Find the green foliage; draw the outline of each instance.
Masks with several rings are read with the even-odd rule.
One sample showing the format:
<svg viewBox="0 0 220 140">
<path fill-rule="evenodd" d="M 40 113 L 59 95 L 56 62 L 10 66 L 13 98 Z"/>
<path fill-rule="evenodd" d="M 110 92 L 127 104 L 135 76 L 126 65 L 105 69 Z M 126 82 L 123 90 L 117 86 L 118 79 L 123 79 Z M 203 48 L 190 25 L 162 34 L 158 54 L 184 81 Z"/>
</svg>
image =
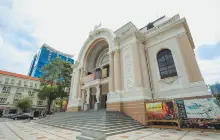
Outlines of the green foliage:
<svg viewBox="0 0 220 140">
<path fill-rule="evenodd" d="M 47 99 L 48 103 L 48 110 L 49 112 L 52 101 L 56 99 L 56 98 L 60 98 L 62 103 L 62 99 L 68 97 L 68 93 L 66 93 L 64 89 L 66 88 L 70 88 L 71 80 L 71 76 L 72 70 L 71 66 L 72 64 L 68 62 L 63 61 L 61 58 L 54 58 L 49 64 L 45 65 L 42 69 L 43 75 L 41 78 L 41 85 L 39 90 L 37 90 L 38 93 L 38 97 L 41 99 Z"/>
<path fill-rule="evenodd" d="M 45 86 L 38 90 L 38 98 L 42 100 L 48 99 L 46 100 L 51 100 L 51 101 L 57 98 L 58 94 L 58 89 L 56 85 L 51 85 L 53 86 Z"/>
<path fill-rule="evenodd" d="M 31 108 L 32 105 L 31 104 L 30 100 L 27 99 L 29 98 L 26 98 L 22 99 L 15 105 L 22 110 L 23 110 L 24 113 L 27 109 Z"/>
</svg>

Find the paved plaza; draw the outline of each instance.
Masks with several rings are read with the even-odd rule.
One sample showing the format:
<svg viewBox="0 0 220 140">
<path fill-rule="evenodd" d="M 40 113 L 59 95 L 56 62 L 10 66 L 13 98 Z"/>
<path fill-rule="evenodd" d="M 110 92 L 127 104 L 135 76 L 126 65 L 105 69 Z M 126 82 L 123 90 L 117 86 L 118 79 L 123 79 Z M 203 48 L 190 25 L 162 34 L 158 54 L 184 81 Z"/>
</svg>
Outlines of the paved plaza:
<svg viewBox="0 0 220 140">
<path fill-rule="evenodd" d="M 77 135 L 80 135 L 80 132 L 76 132 L 64 129 L 54 127 L 35 123 L 34 122 L 20 121 L 1 121 L 0 124 L 0 140 L 75 140 Z M 193 132 L 183 131 L 179 131 L 168 129 L 164 130 L 147 128 L 145 129 L 139 130 L 122 134 L 111 136 L 108 137 L 107 140 L 181 140 L 220 140 L 220 134 L 216 133 L 208 132 L 203 132 L 203 133 L 195 131 Z"/>
</svg>

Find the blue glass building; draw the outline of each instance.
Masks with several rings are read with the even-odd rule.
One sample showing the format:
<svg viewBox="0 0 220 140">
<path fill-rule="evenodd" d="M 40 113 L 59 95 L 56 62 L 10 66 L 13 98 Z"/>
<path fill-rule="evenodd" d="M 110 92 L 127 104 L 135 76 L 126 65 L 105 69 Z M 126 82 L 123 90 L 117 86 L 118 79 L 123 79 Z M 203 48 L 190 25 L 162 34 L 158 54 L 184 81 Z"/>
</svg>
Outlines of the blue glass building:
<svg viewBox="0 0 220 140">
<path fill-rule="evenodd" d="M 214 94 L 220 94 L 220 83 L 217 83 L 215 84 L 211 86 L 210 85 L 211 93 Z"/>
<path fill-rule="evenodd" d="M 45 44 L 43 44 L 39 51 L 34 57 L 29 70 L 28 76 L 31 76 L 36 78 L 40 78 L 43 74 L 41 70 L 42 67 L 44 67 L 44 65 L 48 64 L 52 60 L 57 57 L 60 57 L 62 60 L 70 62 L 73 64 L 74 64 L 74 60 L 72 59 L 73 55 L 67 54 L 60 52 L 49 46 Z"/>
</svg>

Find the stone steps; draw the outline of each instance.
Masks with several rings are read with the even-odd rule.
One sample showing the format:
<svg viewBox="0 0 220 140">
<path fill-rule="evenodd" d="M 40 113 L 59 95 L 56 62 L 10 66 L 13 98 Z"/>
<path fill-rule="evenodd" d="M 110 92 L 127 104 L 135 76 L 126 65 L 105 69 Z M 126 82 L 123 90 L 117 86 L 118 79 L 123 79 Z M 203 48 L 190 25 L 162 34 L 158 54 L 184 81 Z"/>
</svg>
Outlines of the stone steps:
<svg viewBox="0 0 220 140">
<path fill-rule="evenodd" d="M 128 124 L 120 123 L 122 124 L 117 124 L 116 126 L 116 124 L 109 126 L 100 126 L 99 124 L 95 125 L 83 124 L 85 125 L 79 124 L 73 124 L 75 125 L 69 124 L 53 124 L 55 125 L 65 127 L 89 127 L 95 129 L 102 129 L 103 130 L 108 129 L 119 128 L 117 127 L 121 128 L 127 126 L 125 127 L 133 126 L 137 126 L 141 125 L 137 123 L 136 124 L 132 123 L 126 123 Z"/>
<path fill-rule="evenodd" d="M 82 119 L 78 118 L 69 118 L 66 120 L 50 120 L 42 121 L 40 122 L 49 123 L 58 122 L 62 121 L 64 123 L 71 123 L 72 122 L 83 121 L 81 120 L 89 122 L 95 122 L 93 121 L 97 122 L 96 121 L 102 122 L 117 121 L 135 121 L 133 119 L 129 118 L 118 118 L 106 119 L 92 118 L 82 118 L 84 119 L 80 118 Z"/>
<path fill-rule="evenodd" d="M 130 117 L 120 112 L 97 111 L 97 112 L 90 111 L 88 112 L 82 112 L 62 113 L 56 114 L 53 116 L 35 121 L 37 123 L 45 124 L 48 125 L 62 128 L 77 131 L 81 131 L 85 129 L 87 129 L 93 131 L 101 132 L 108 136 L 118 134 L 135 130 L 142 129 L 143 127 L 140 123 L 134 120 Z"/>
</svg>

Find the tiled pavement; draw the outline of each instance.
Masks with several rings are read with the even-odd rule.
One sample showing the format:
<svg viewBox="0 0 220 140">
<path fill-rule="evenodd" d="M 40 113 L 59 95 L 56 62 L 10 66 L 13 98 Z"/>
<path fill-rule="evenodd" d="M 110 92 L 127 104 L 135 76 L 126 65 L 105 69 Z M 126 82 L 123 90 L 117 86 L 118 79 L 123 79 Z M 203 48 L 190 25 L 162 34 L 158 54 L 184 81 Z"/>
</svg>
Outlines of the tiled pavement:
<svg viewBox="0 0 220 140">
<path fill-rule="evenodd" d="M 75 140 L 75 136 L 80 135 L 80 132 L 76 132 L 59 128 L 54 127 L 40 124 L 32 123 L 34 122 L 15 121 L 12 121 L 8 122 L 0 122 L 0 140 Z M 220 140 L 220 134 L 204 132 L 203 133 L 199 132 L 178 131 L 169 129 L 163 130 L 146 128 L 148 129 L 144 129 L 117 135 L 111 136 L 108 137 L 107 140 L 181 140 Z"/>
<path fill-rule="evenodd" d="M 147 128 L 148 129 L 144 129 L 136 131 L 126 133 L 112 136 L 108 137 L 108 140 L 181 140 L 179 139 L 184 140 L 220 140 L 220 134 L 203 132 L 203 133 L 195 131 L 194 132 L 182 131 L 178 131 L 170 129 L 162 130 L 157 129 L 153 129 Z"/>
</svg>

